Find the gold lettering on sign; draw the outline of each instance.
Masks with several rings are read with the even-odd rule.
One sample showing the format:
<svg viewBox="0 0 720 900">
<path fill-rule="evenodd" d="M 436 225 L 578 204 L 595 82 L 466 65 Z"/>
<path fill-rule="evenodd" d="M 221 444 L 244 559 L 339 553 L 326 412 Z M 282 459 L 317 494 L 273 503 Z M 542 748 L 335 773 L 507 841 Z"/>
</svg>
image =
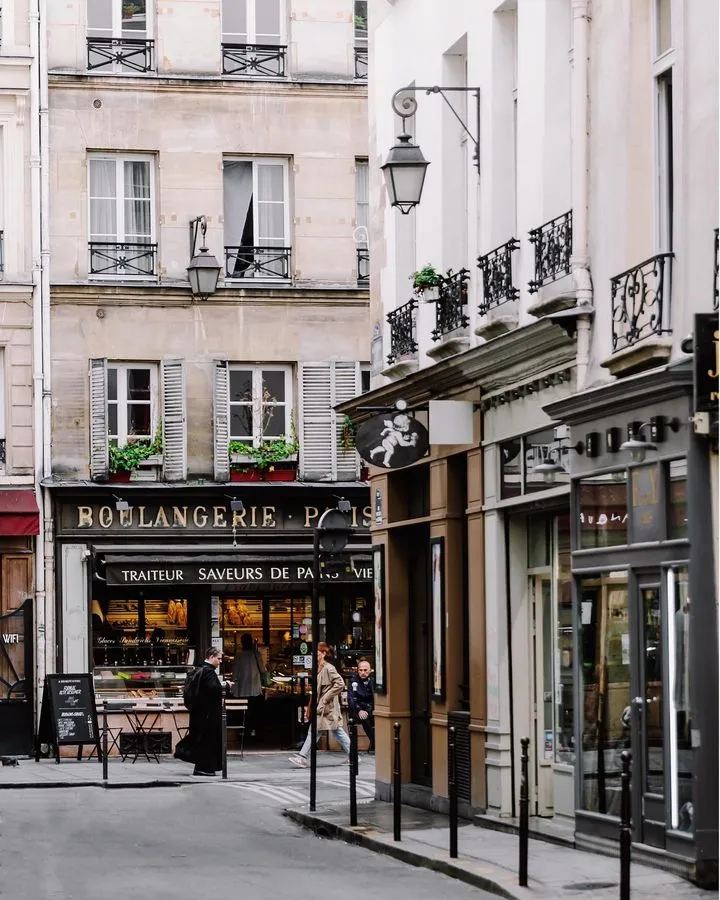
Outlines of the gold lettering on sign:
<svg viewBox="0 0 720 900">
<path fill-rule="evenodd" d="M 251 516 L 250 523 L 250 527 L 254 528 L 258 527 L 256 517 L 257 509 L 254 505 L 250 509 Z"/>
<path fill-rule="evenodd" d="M 170 527 L 170 525 L 163 507 L 159 506 L 157 512 L 154 524 L 156 527 L 160 525 L 165 528 Z"/>
<path fill-rule="evenodd" d="M 225 513 L 226 511 L 224 506 L 213 506 L 213 527 L 227 527 L 227 523 L 225 519 Z"/>
<path fill-rule="evenodd" d="M 119 510 L 119 523 L 121 527 L 130 527 L 133 523 L 133 509 L 131 506 L 128 510 Z"/>
<path fill-rule="evenodd" d="M 304 528 L 310 528 L 314 520 L 318 518 L 319 512 L 317 507 L 311 506 L 305 506 L 305 519 Z"/>
<path fill-rule="evenodd" d="M 370 525 L 371 517 L 371 507 L 367 506 L 363 508 L 363 519 L 362 523 L 363 527 L 367 527 Z"/>
<path fill-rule="evenodd" d="M 203 506 L 199 506 L 194 509 L 193 514 L 193 522 L 197 528 L 202 528 L 206 526 L 208 521 L 208 517 L 206 513 L 206 508 Z"/>
<path fill-rule="evenodd" d="M 152 528 L 152 521 L 145 521 L 145 514 L 146 506 L 138 506 L 139 516 L 138 527 L 145 528 Z"/>
<path fill-rule="evenodd" d="M 111 527 L 113 518 L 112 511 L 109 506 L 101 506 L 98 512 L 98 523 L 103 528 L 107 528 Z"/>
<path fill-rule="evenodd" d="M 708 370 L 708 376 L 711 378 L 718 379 L 720 372 L 720 332 L 716 329 L 713 334 L 713 342 L 715 346 L 715 355 L 716 359 L 715 364 L 715 369 Z M 716 391 L 712 391 L 709 398 L 713 401 L 720 399 L 720 392 Z"/>
<path fill-rule="evenodd" d="M 275 508 L 274 506 L 263 506 L 263 512 L 262 527 L 272 528 L 276 527 L 276 522 L 274 518 Z"/>
<path fill-rule="evenodd" d="M 77 509 L 78 519 L 78 523 L 77 527 L 80 528 L 92 527 L 93 523 L 93 514 L 92 507 L 86 506 L 78 506 Z"/>
<path fill-rule="evenodd" d="M 237 528 L 235 527 L 241 526 L 246 527 L 245 518 L 247 511 L 244 507 L 241 512 L 239 511 L 232 511 L 232 527 Z"/>
<path fill-rule="evenodd" d="M 185 506 L 181 508 L 173 505 L 173 526 L 187 527 L 188 508 Z"/>
</svg>

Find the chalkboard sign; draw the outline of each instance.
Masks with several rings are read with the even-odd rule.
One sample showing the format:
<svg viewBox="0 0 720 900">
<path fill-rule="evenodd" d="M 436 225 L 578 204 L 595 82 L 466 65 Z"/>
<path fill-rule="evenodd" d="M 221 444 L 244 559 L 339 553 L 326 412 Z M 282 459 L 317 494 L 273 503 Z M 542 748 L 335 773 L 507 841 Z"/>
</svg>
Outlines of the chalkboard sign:
<svg viewBox="0 0 720 900">
<path fill-rule="evenodd" d="M 48 744 L 54 749 L 56 762 L 60 762 L 59 749 L 60 745 L 78 745 L 78 759 L 81 759 L 83 745 L 87 744 L 95 746 L 98 751 L 98 758 L 101 762 L 100 743 L 94 688 L 91 674 L 59 674 L 46 676 L 43 693 L 36 756 L 39 761 L 41 744 Z"/>
</svg>

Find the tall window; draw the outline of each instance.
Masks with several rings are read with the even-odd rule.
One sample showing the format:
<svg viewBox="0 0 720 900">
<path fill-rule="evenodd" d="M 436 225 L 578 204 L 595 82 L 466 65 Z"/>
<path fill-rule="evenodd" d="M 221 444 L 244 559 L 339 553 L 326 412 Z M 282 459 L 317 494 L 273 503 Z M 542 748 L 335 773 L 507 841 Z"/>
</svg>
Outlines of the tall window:
<svg viewBox="0 0 720 900">
<path fill-rule="evenodd" d="M 368 4 L 367 0 L 354 0 L 353 6 L 354 22 L 355 66 L 355 77 L 359 79 L 366 80 L 368 71 Z"/>
<path fill-rule="evenodd" d="M 354 233 L 357 257 L 357 275 L 358 281 L 366 281 L 369 277 L 369 235 L 368 231 L 369 219 L 369 169 L 367 160 L 356 160 L 355 170 L 356 174 L 356 202 L 355 219 L 356 225 Z"/>
<path fill-rule="evenodd" d="M 100 69 L 107 71 L 133 73 L 153 70 L 152 53 L 152 42 L 148 41 L 149 31 L 147 0 L 88 0 L 87 8 L 88 64 L 89 70 Z"/>
<path fill-rule="evenodd" d="M 157 370 L 156 366 L 133 363 L 109 363 L 107 369 L 107 412 L 108 438 L 110 442 L 122 447 L 131 439 L 152 439 L 154 435 L 155 410 L 157 401 Z"/>
<path fill-rule="evenodd" d="M 222 0 L 222 43 L 238 44 L 277 45 L 282 44 L 285 29 L 283 20 L 284 6 L 283 0 Z"/>
<path fill-rule="evenodd" d="M 672 26 L 672 0 L 654 0 L 653 55 L 653 68 L 655 83 L 655 179 L 656 239 L 658 252 L 671 252 L 673 247 L 673 191 L 674 183 L 673 160 L 673 66 L 675 59 Z"/>
<path fill-rule="evenodd" d="M 229 373 L 230 413 L 230 440 L 243 441 L 256 447 L 265 439 L 279 439 L 290 435 L 291 429 L 292 400 L 291 391 L 291 374 L 288 366 L 266 366 L 260 367 L 232 366 Z"/>
<path fill-rule="evenodd" d="M 118 155 L 94 155 L 88 159 L 89 187 L 89 217 L 90 273 L 98 275 L 151 275 L 155 273 L 155 246 L 153 242 L 153 170 L 151 157 L 125 157 Z"/>
<path fill-rule="evenodd" d="M 225 160 L 223 167 L 224 197 L 224 221 L 226 264 L 226 275 L 230 278 L 288 278 L 290 274 L 289 217 L 287 199 L 288 164 L 286 160 Z"/>
</svg>

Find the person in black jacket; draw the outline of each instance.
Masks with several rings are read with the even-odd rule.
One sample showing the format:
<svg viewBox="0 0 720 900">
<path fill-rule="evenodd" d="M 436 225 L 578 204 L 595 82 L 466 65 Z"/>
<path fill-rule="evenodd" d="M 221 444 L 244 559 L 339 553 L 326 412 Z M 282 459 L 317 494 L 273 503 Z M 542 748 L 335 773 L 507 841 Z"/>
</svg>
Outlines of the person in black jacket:
<svg viewBox="0 0 720 900">
<path fill-rule="evenodd" d="M 374 754 L 374 683 L 370 675 L 371 667 L 367 659 L 361 658 L 358 662 L 356 675 L 351 675 L 348 691 L 348 707 L 349 715 L 357 722 L 361 724 L 369 740 L 369 752 Z"/>
<path fill-rule="evenodd" d="M 190 712 L 189 723 L 188 743 L 191 747 L 192 761 L 195 765 L 193 775 L 215 775 L 222 767 L 222 702 L 223 686 L 218 675 L 218 669 L 222 660 L 222 651 L 211 647 L 207 652 L 205 660 L 199 670 L 195 698 Z"/>
</svg>

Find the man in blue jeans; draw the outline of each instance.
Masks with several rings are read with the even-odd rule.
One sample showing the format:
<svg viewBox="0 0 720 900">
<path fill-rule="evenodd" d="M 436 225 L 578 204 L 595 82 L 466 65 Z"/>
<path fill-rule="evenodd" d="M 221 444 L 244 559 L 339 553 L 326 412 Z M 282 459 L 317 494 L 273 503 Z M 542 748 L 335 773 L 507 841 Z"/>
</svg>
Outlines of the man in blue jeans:
<svg viewBox="0 0 720 900">
<path fill-rule="evenodd" d="M 375 746 L 374 737 L 374 683 L 370 675 L 371 667 L 367 659 L 361 658 L 358 662 L 356 675 L 351 676 L 347 695 L 349 716 L 362 726 L 369 740 L 369 753 L 374 753 Z"/>
</svg>

